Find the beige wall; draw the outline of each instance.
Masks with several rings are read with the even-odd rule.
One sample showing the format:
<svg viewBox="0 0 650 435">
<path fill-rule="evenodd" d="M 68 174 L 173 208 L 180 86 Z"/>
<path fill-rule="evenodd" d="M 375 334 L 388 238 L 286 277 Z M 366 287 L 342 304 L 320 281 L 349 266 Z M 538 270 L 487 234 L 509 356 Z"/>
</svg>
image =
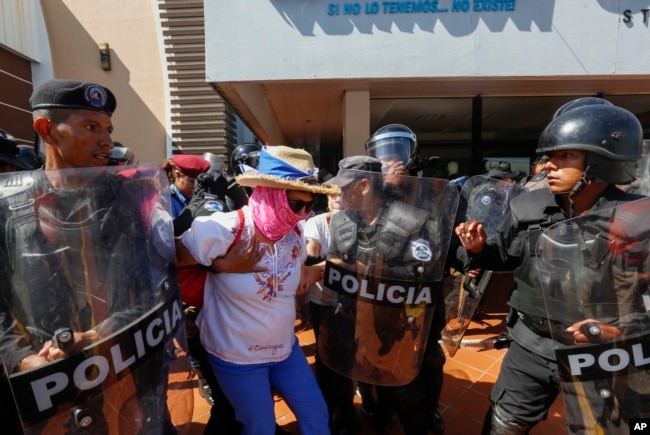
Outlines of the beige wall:
<svg viewBox="0 0 650 435">
<path fill-rule="evenodd" d="M 165 91 L 156 23 L 151 1 L 136 0 L 40 0 L 50 41 L 55 77 L 97 82 L 111 89 L 117 97 L 117 109 L 113 116 L 114 131 L 113 139 L 133 149 L 139 163 L 160 163 L 167 155 Z M 109 43 L 112 71 L 103 71 L 100 65 L 98 44 L 104 42 Z"/>
</svg>

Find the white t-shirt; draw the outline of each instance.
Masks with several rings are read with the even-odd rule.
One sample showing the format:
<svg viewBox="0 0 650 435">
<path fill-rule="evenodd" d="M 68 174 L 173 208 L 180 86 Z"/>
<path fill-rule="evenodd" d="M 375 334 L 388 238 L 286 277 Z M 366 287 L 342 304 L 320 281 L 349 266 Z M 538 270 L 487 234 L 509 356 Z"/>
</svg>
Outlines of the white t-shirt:
<svg viewBox="0 0 650 435">
<path fill-rule="evenodd" d="M 202 343 L 208 352 L 226 361 L 238 364 L 250 364 L 281 361 L 289 355 L 294 341 L 295 305 L 294 300 L 300 279 L 301 267 L 307 257 L 303 238 L 298 231 L 292 231 L 276 242 L 274 247 L 260 243 L 260 248 L 266 251 L 258 266 L 264 267 L 266 271 L 249 273 L 208 273 L 205 286 L 204 304 L 197 319 Z M 233 241 L 239 226 L 238 213 L 234 211 L 226 213 L 215 213 L 209 216 L 199 217 L 194 220 L 190 229 L 183 234 L 182 241 L 197 261 L 204 265 L 210 265 L 215 258 L 225 255 Z M 250 207 L 244 206 L 245 225 L 240 240 L 250 241 L 255 232 Z"/>
<path fill-rule="evenodd" d="M 320 249 L 319 256 L 323 257 L 327 255 L 330 243 L 330 229 L 327 220 L 327 213 L 322 213 L 308 219 L 304 226 L 304 237 L 306 242 L 311 241 L 320 244 Z M 336 306 L 338 297 L 337 293 L 325 287 L 322 282 L 311 286 L 306 300 L 320 305 Z"/>
</svg>

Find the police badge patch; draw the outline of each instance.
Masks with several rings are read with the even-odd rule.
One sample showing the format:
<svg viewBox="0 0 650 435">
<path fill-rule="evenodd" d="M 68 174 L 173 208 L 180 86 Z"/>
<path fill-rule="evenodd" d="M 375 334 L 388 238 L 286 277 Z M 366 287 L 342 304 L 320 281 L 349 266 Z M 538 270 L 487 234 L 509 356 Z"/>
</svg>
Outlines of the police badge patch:
<svg viewBox="0 0 650 435">
<path fill-rule="evenodd" d="M 429 244 L 426 240 L 422 239 L 418 239 L 410 242 L 411 251 L 414 258 L 420 261 L 427 262 L 432 260 L 433 254 Z"/>
<path fill-rule="evenodd" d="M 220 212 L 224 210 L 224 206 L 221 202 L 213 200 L 207 200 L 203 206 L 203 207 L 206 211 L 213 212 Z"/>
<path fill-rule="evenodd" d="M 92 106 L 98 108 L 103 108 L 106 104 L 106 94 L 104 90 L 101 86 L 94 84 L 87 84 L 84 92 L 84 96 L 87 102 Z"/>
</svg>

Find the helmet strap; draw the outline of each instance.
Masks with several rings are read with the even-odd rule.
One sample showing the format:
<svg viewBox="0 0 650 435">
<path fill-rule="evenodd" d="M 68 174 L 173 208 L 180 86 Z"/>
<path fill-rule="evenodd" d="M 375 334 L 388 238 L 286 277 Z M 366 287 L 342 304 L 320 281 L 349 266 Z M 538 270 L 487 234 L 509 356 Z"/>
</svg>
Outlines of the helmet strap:
<svg viewBox="0 0 650 435">
<path fill-rule="evenodd" d="M 590 174 L 589 174 L 591 166 L 587 165 L 580 178 L 569 193 L 568 198 L 570 206 L 570 213 L 569 218 L 573 218 L 575 215 L 575 211 L 574 198 L 578 193 L 584 189 L 584 187 L 588 184 L 588 180 L 592 178 Z"/>
</svg>

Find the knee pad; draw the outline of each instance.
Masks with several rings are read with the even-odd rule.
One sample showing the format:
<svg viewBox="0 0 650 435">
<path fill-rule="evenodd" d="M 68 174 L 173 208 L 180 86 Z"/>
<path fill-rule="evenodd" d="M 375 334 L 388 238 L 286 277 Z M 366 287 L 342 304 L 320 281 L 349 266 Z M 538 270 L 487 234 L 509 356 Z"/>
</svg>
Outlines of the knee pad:
<svg viewBox="0 0 650 435">
<path fill-rule="evenodd" d="M 498 405 L 493 404 L 488 411 L 485 418 L 482 433 L 482 435 L 526 435 L 530 429 L 530 426 L 526 424 L 518 422 L 504 411 L 498 406 Z"/>
</svg>

